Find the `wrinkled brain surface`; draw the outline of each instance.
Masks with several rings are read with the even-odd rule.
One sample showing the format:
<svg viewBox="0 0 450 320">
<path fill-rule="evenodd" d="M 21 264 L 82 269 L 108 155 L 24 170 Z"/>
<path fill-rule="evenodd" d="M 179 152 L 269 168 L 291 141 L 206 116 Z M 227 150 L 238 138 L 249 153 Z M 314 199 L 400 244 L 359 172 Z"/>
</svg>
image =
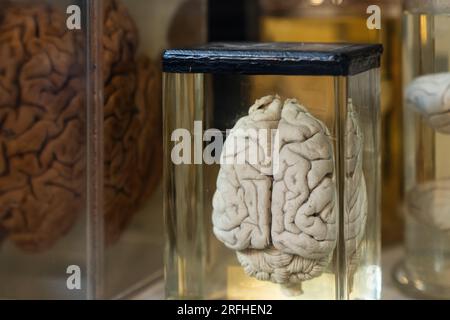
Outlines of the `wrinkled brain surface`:
<svg viewBox="0 0 450 320">
<path fill-rule="evenodd" d="M 330 260 L 336 241 L 336 222 L 334 165 L 332 145 L 327 128 L 295 100 L 289 99 L 283 104 L 278 97 L 267 96 L 259 100 L 250 108 L 249 115 L 240 119 L 230 133 L 227 139 L 222 156 L 222 162 L 217 181 L 217 189 L 213 199 L 213 222 L 215 236 L 230 248 L 238 251 L 238 258 L 247 274 L 261 280 L 268 280 L 278 283 L 297 283 L 320 275 Z M 225 160 L 229 158 L 237 158 L 240 153 L 252 148 L 252 144 L 259 144 L 254 150 L 270 150 L 270 152 L 259 152 L 258 163 L 233 163 Z M 264 146 L 248 132 L 253 128 L 262 129 L 278 129 L 278 139 L 266 139 L 273 142 Z M 228 142 L 236 140 L 237 148 L 230 147 Z M 274 150 L 279 150 L 278 160 L 273 156 Z M 263 157 L 268 154 L 273 158 Z"/>
<path fill-rule="evenodd" d="M 135 25 L 126 8 L 120 1 L 106 1 L 103 42 L 103 75 L 105 80 L 104 87 L 104 125 L 105 147 L 104 154 L 105 160 L 104 193 L 106 241 L 110 243 L 116 240 L 144 199 L 150 195 L 158 183 L 162 169 L 162 125 L 161 120 L 159 70 L 145 57 L 135 57 L 138 46 L 138 33 Z"/>
<path fill-rule="evenodd" d="M 312 115 L 294 99 L 288 99 L 283 104 L 279 97 L 268 96 L 256 101 L 249 111 L 249 115 L 239 119 L 227 138 L 221 157 L 221 166 L 217 180 L 217 189 L 213 199 L 213 231 L 216 237 L 228 247 L 236 251 L 238 260 L 248 275 L 257 279 L 283 284 L 295 284 L 321 275 L 330 262 L 337 241 L 337 214 L 336 187 L 332 139 L 326 126 Z M 367 198 L 365 181 L 362 168 L 362 150 L 363 140 L 353 108 L 350 104 L 346 127 L 345 181 L 346 195 L 345 234 L 347 255 L 353 260 L 363 238 L 367 214 Z M 267 140 L 253 133 L 265 129 Z M 251 153 L 259 156 L 252 162 Z"/>
<path fill-rule="evenodd" d="M 81 65 L 83 57 L 79 34 L 65 31 L 65 17 L 50 7 L 37 5 L 22 6 L 18 5 L 5 8 L 0 27 L 0 141 L 1 145 L 0 206 L 0 228 L 9 234 L 11 239 L 19 246 L 29 250 L 35 250 L 49 245 L 56 238 L 60 237 L 72 224 L 79 210 L 84 196 L 82 191 L 85 163 L 83 147 L 86 143 L 84 133 L 86 128 L 84 119 L 83 72 Z"/>
<path fill-rule="evenodd" d="M 406 93 L 406 103 L 408 107 L 420 113 L 431 127 L 437 131 L 446 134 L 450 134 L 450 73 L 442 73 L 423 76 L 416 79 L 408 86 Z"/>
<path fill-rule="evenodd" d="M 20 247 L 29 251 L 45 250 L 69 230 L 78 215 L 85 210 L 86 158 L 86 142 L 85 47 L 83 33 L 66 29 L 66 17 L 61 9 L 31 1 L 27 4 L 7 5 L 0 17 L 0 142 L 1 148 L 0 173 L 0 231 Z M 157 91 L 156 72 L 147 59 L 136 61 L 137 33 L 133 23 L 123 6 L 116 1 L 107 1 L 105 9 L 104 61 L 105 91 L 105 211 L 106 237 L 108 241 L 115 240 L 129 218 L 131 210 L 153 187 L 153 182 L 143 183 L 149 175 L 148 163 L 158 157 L 159 150 L 153 152 L 143 147 L 158 135 L 159 108 L 153 106 L 148 93 Z M 148 127 L 143 126 L 144 121 L 152 121 L 157 125 Z"/>
</svg>

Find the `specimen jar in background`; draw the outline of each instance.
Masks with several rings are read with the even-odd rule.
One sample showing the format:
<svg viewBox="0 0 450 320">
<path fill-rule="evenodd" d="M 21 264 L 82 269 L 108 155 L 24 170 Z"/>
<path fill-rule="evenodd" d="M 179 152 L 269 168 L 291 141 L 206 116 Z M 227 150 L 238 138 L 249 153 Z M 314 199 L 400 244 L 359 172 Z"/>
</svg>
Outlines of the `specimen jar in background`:
<svg viewBox="0 0 450 320">
<path fill-rule="evenodd" d="M 146 1 L 128 0 L 71 1 L 41 0 L 0 0 L 0 91 L 2 163 L 2 174 L 0 178 L 0 298 L 45 299 L 75 299 L 120 298 L 162 276 L 163 225 L 162 212 L 162 140 L 160 55 L 165 47 L 206 42 L 206 2 L 193 0 Z M 178 36 L 187 30 L 189 35 Z"/>
<path fill-rule="evenodd" d="M 406 1 L 403 19 L 404 25 L 403 51 L 404 61 L 404 82 L 406 90 L 404 105 L 404 173 L 405 201 L 404 206 L 405 224 L 405 258 L 396 271 L 395 275 L 398 282 L 411 293 L 421 294 L 437 298 L 450 298 L 450 167 L 449 163 L 450 135 L 446 127 L 449 123 L 450 95 L 450 44 L 448 40 L 450 29 L 450 5 L 449 1 L 429 0 L 425 1 Z"/>
<path fill-rule="evenodd" d="M 402 238 L 403 225 L 399 211 L 402 189 L 402 160 L 401 127 L 402 117 L 401 50 L 401 0 L 258 0 L 260 13 L 259 22 L 259 40 L 264 41 L 302 41 L 325 42 L 382 43 L 384 47 L 384 52 L 381 65 L 381 90 L 382 134 L 381 148 L 382 158 L 382 179 L 383 183 L 382 194 L 382 234 L 383 243 L 387 245 L 398 243 Z M 368 8 L 375 5 L 380 9 L 380 29 L 368 29 L 368 18 L 376 11 L 367 12 Z M 286 78 L 287 83 L 278 83 L 279 87 L 296 86 L 296 82 Z"/>
<path fill-rule="evenodd" d="M 103 68 L 104 94 L 104 171 L 103 194 L 106 241 L 104 266 L 105 270 L 104 296 L 116 296 L 118 292 L 126 293 L 125 289 L 137 289 L 140 284 L 162 277 L 164 238 L 163 234 L 162 187 L 162 147 L 161 78 L 161 55 L 164 48 L 201 44 L 207 41 L 207 0 L 117 0 L 109 20 L 104 16 L 104 34 L 109 36 L 102 62 Z M 136 69 L 135 75 L 123 76 L 124 70 Z M 118 42 L 120 47 L 110 55 L 110 45 L 116 46 Z M 127 10 L 129 18 L 122 21 Z M 129 23 L 134 23 L 135 27 L 130 30 Z M 134 54 L 134 62 L 132 66 L 130 59 Z M 109 5 L 109 1 L 103 1 L 105 7 Z M 117 11 L 123 15 L 115 15 Z M 130 288 L 130 283 L 136 286 Z M 109 129 L 109 141 L 107 135 Z"/>
<path fill-rule="evenodd" d="M 164 172 L 166 239 L 165 276 L 167 297 L 171 299 L 376 299 L 380 297 L 381 283 L 380 254 L 380 113 L 380 45 L 291 43 L 213 43 L 208 45 L 184 49 L 167 50 L 163 55 Z M 220 93 L 221 88 L 212 84 L 223 77 L 237 81 L 237 92 Z M 297 86 L 278 87 L 278 83 L 288 83 L 287 78 L 296 81 Z M 217 103 L 216 95 L 224 96 L 224 101 Z"/>
</svg>

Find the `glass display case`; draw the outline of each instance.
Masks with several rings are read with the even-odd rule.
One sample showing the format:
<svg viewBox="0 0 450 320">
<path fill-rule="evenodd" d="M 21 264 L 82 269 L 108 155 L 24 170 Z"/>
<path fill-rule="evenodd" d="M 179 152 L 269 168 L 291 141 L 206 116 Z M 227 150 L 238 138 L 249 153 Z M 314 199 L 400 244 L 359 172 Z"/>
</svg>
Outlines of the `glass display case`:
<svg viewBox="0 0 450 320">
<path fill-rule="evenodd" d="M 381 66 L 381 93 L 382 133 L 381 149 L 383 174 L 382 179 L 383 186 L 382 195 L 382 236 L 383 244 L 390 245 L 400 242 L 402 238 L 403 226 L 400 212 L 402 193 L 402 179 L 401 175 L 402 169 L 402 126 L 401 37 L 401 0 L 258 0 L 260 13 L 259 22 L 259 40 L 264 41 L 303 41 L 369 43 L 382 43 L 384 48 Z M 286 79 L 286 83 L 278 83 L 279 90 L 289 86 L 298 85 L 290 79 Z"/>
<path fill-rule="evenodd" d="M 405 229 L 405 238 L 406 256 L 397 269 L 395 275 L 398 283 L 410 293 L 437 298 L 450 298 L 450 157 L 450 126 L 450 44 L 448 40 L 450 29 L 450 1 L 428 0 L 426 1 L 407 1 L 404 13 L 404 81 L 406 86 L 404 108 L 404 157 L 405 195 L 404 212 L 406 224 Z"/>
<path fill-rule="evenodd" d="M 164 48 L 188 44 L 198 44 L 206 41 L 206 0 L 101 0 L 97 1 L 83 0 L 0 0 L 0 139 L 2 147 L 0 186 L 0 299 L 74 299 L 121 298 L 162 276 L 163 233 L 162 228 L 162 129 L 160 56 Z"/>
<path fill-rule="evenodd" d="M 166 257 L 165 264 L 166 296 L 172 299 L 379 299 L 381 287 L 380 248 L 380 72 L 382 45 L 299 43 L 213 43 L 208 45 L 184 49 L 166 50 L 163 57 L 164 179 L 166 238 Z M 229 98 L 214 83 L 224 77 L 236 80 L 238 92 L 229 92 L 229 97 L 240 96 L 240 102 Z M 273 84 L 286 83 L 287 78 L 296 80 L 297 85 L 280 88 Z M 220 104 L 214 97 L 217 93 L 225 98 Z"/>
</svg>

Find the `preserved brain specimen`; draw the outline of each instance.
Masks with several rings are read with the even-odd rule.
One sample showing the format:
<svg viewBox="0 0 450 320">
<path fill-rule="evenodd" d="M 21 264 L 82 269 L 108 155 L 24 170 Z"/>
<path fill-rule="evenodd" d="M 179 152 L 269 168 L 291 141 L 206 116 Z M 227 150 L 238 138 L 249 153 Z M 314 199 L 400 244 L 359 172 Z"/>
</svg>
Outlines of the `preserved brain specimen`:
<svg viewBox="0 0 450 320">
<path fill-rule="evenodd" d="M 321 275 L 330 262 L 337 241 L 337 210 L 334 154 L 332 140 L 326 126 L 312 115 L 294 99 L 287 99 L 283 104 L 279 97 L 267 96 L 258 100 L 249 110 L 249 114 L 239 119 L 227 138 L 221 157 L 221 166 L 217 180 L 217 189 L 213 199 L 213 230 L 216 237 L 231 249 L 236 250 L 238 260 L 248 275 L 258 279 L 282 284 L 288 287 Z M 367 198 L 365 181 L 362 168 L 362 150 L 363 140 L 353 108 L 350 103 L 345 130 L 346 137 L 345 172 L 346 204 L 345 226 L 346 251 L 354 268 L 357 262 L 357 251 L 363 238 L 367 214 Z M 264 133 L 258 135 L 255 131 Z M 256 161 L 252 158 L 256 154 Z"/>
<path fill-rule="evenodd" d="M 440 133 L 446 135 L 450 135 L 450 73 L 439 73 L 417 77 L 408 87 L 406 93 L 406 106 L 421 114 L 430 127 Z M 441 230 L 447 231 L 450 230 L 450 221 L 449 206 L 448 202 L 450 190 L 450 181 L 447 179 L 437 180 L 437 181 L 421 183 L 416 186 L 408 193 L 407 198 L 409 204 L 408 209 L 413 215 L 420 218 L 422 223 L 429 224 Z"/>
<path fill-rule="evenodd" d="M 311 115 L 295 100 L 289 99 L 283 105 L 278 97 L 267 96 L 257 101 L 249 110 L 249 115 L 240 119 L 229 133 L 222 156 L 222 162 L 217 181 L 217 189 L 213 201 L 213 222 L 215 235 L 230 248 L 238 251 L 238 258 L 248 275 L 282 284 L 298 283 L 321 274 L 331 258 L 337 237 L 336 228 L 335 191 L 333 151 L 328 131 L 322 123 Z M 273 135 L 267 139 L 254 139 L 251 129 L 278 129 L 279 149 L 276 144 Z M 247 150 L 258 150 L 258 163 L 227 162 L 228 157 L 236 159 Z M 231 148 L 229 143 L 235 139 L 237 148 Z M 272 155 L 279 150 L 279 159 Z M 261 146 L 261 141 L 268 142 Z"/>
<path fill-rule="evenodd" d="M 68 32 L 65 27 L 65 16 L 49 6 L 33 5 L 12 5 L 5 9 L 0 26 L 0 139 L 2 151 L 1 155 L 0 196 L 0 228 L 19 246 L 27 250 L 34 251 L 48 246 L 68 230 L 79 212 L 84 199 L 83 189 L 85 164 L 84 152 L 85 140 L 85 117 L 83 89 L 83 70 L 82 63 L 83 55 L 80 35 L 75 32 Z"/>
<path fill-rule="evenodd" d="M 416 79 L 408 86 L 406 93 L 406 102 L 408 107 L 420 113 L 431 127 L 437 131 L 446 134 L 450 134 L 450 73 L 442 73 L 423 76 Z"/>
<path fill-rule="evenodd" d="M 69 231 L 78 215 L 85 213 L 86 165 L 86 100 L 85 39 L 81 31 L 69 31 L 66 26 L 66 15 L 58 7 L 31 2 L 5 5 L 0 18 L 0 139 L 2 154 L 0 165 L 0 234 L 5 235 L 18 246 L 28 251 L 44 250 Z M 149 174 L 152 169 L 158 172 L 160 150 L 156 141 L 160 141 L 160 113 L 158 101 L 151 96 L 158 90 L 157 71 L 147 59 L 136 60 L 137 32 L 133 22 L 123 6 L 118 1 L 106 1 L 103 42 L 104 52 L 103 75 L 105 79 L 104 95 L 105 187 L 105 217 L 106 237 L 109 242 L 117 238 L 132 213 L 154 187 L 159 176 Z"/>
<path fill-rule="evenodd" d="M 114 0 L 106 1 L 105 14 L 103 44 L 104 51 L 103 76 L 105 80 L 104 87 L 104 127 L 105 150 L 104 205 L 106 239 L 108 243 L 117 239 L 131 217 L 141 204 L 143 199 L 147 198 L 157 185 L 162 169 L 162 140 L 161 113 L 159 97 L 160 87 L 160 75 L 156 67 L 145 57 L 135 58 L 138 45 L 138 33 L 135 25 L 128 13 L 126 8 L 121 2 Z"/>
</svg>

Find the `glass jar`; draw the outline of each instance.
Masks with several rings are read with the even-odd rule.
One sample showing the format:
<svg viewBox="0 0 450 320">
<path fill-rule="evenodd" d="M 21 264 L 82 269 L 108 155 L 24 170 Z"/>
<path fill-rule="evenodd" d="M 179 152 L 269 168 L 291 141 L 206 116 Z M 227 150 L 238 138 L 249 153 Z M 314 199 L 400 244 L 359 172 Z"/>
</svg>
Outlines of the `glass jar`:
<svg viewBox="0 0 450 320">
<path fill-rule="evenodd" d="M 163 57 L 165 198 L 164 205 L 167 247 L 165 265 L 167 298 L 236 299 L 379 299 L 381 286 L 379 217 L 380 181 L 379 133 L 380 127 L 379 92 L 379 73 L 381 45 L 294 43 L 214 43 L 209 45 L 179 50 L 166 50 Z M 230 88 L 213 86 L 222 76 L 240 83 L 238 92 L 229 92 L 228 98 L 218 104 L 214 96 Z M 289 86 L 282 91 L 273 84 L 285 82 L 287 78 L 297 79 L 298 87 Z"/>
<path fill-rule="evenodd" d="M 439 298 L 450 298 L 450 201 L 450 168 L 449 164 L 450 132 L 447 128 L 449 116 L 450 102 L 450 44 L 448 40 L 450 29 L 450 3 L 446 1 L 430 0 L 432 1 L 407 1 L 404 13 L 404 79 L 406 88 L 404 108 L 404 138 L 405 142 L 404 155 L 405 197 L 404 212 L 406 224 L 405 229 L 405 241 L 406 257 L 398 267 L 395 274 L 398 283 L 410 293 Z"/>
<path fill-rule="evenodd" d="M 383 181 L 382 200 L 382 236 L 383 244 L 390 245 L 401 242 L 403 227 L 400 211 L 402 193 L 401 178 L 402 150 L 401 134 L 402 116 L 401 49 L 401 0 L 258 0 L 261 14 L 259 20 L 259 37 L 261 41 L 304 41 L 370 43 L 382 43 L 384 48 L 381 66 L 381 99 L 382 121 L 382 138 L 381 145 Z M 374 6 L 378 6 L 380 13 L 380 28 L 369 29 L 367 25 L 370 17 L 374 14 Z M 278 86 L 297 85 L 287 78 L 287 82 Z M 370 6 L 372 11 L 368 10 Z"/>
<path fill-rule="evenodd" d="M 0 0 L 0 105 L 2 121 L 0 139 L 3 150 L 0 184 L 0 299 L 72 299 L 121 298 L 162 276 L 163 263 L 162 170 L 161 71 L 159 61 L 163 48 L 187 44 L 196 44 L 206 41 L 206 0 L 157 0 L 149 1 L 127 0 L 72 1 L 64 0 Z M 179 39 L 180 30 L 189 31 L 189 35 Z"/>
</svg>

